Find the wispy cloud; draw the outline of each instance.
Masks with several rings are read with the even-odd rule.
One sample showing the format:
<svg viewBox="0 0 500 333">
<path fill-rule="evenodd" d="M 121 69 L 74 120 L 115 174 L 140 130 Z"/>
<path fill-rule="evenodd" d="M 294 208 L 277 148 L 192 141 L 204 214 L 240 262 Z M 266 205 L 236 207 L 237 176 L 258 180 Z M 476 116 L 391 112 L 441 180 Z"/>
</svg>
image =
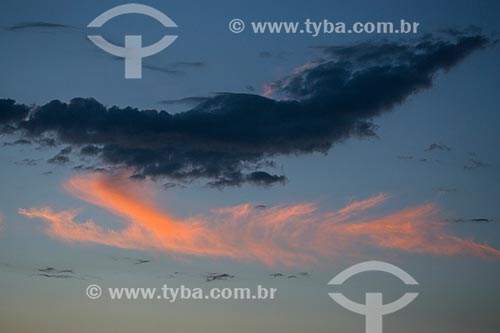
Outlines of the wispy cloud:
<svg viewBox="0 0 500 333">
<path fill-rule="evenodd" d="M 114 261 L 121 261 L 129 263 L 136 265 L 140 265 L 144 264 L 151 263 L 151 260 L 137 258 L 123 257 L 117 257 L 115 256 L 111 258 Z"/>
<path fill-rule="evenodd" d="M 235 278 L 235 276 L 227 273 L 209 273 L 207 274 L 202 274 L 202 275 L 206 282 L 210 282 L 218 280 L 226 281 L 227 280 Z"/>
<path fill-rule="evenodd" d="M 464 170 L 471 171 L 486 167 L 489 165 L 473 157 L 472 157 L 468 159 L 468 160 L 464 165 Z"/>
<path fill-rule="evenodd" d="M 22 22 L 6 27 L 5 26 L 5 30 L 14 32 L 15 31 L 32 30 L 45 31 L 56 30 L 79 29 L 75 27 L 70 25 L 57 23 L 40 21 L 33 21 L 31 22 Z"/>
<path fill-rule="evenodd" d="M 444 151 L 449 152 L 452 150 L 449 146 L 442 144 L 436 143 L 432 143 L 427 147 L 425 151 L 429 151 L 427 152 L 434 151 Z"/>
<path fill-rule="evenodd" d="M 155 192 L 148 182 L 140 182 L 129 179 L 128 175 L 106 176 L 102 174 L 90 174 L 73 178 L 63 186 L 70 194 L 86 202 L 96 205 L 121 218 L 126 228 L 118 230 L 105 228 L 91 220 L 80 223 L 75 220 L 79 210 L 54 211 L 51 207 L 20 209 L 19 213 L 29 218 L 39 218 L 47 222 L 45 231 L 52 237 L 70 242 L 96 243 L 121 248 L 164 252 L 177 256 L 223 257 L 241 261 L 257 261 L 270 266 L 278 265 L 293 266 L 308 265 L 343 255 L 364 256 L 373 248 L 390 249 L 413 253 L 436 255 L 468 255 L 500 258 L 500 251 L 489 246 L 455 236 L 440 219 L 437 207 L 432 202 L 376 216 L 370 211 L 389 199 L 387 195 L 382 194 L 360 201 L 355 201 L 336 211 L 321 212 L 314 203 L 301 203 L 293 205 L 280 205 L 256 210 L 252 204 L 216 209 L 209 213 L 182 219 L 160 209 L 154 204 Z"/>
<path fill-rule="evenodd" d="M 494 220 L 489 218 L 485 218 L 481 217 L 482 218 L 459 218 L 452 220 L 453 222 L 458 223 L 475 223 L 479 224 L 484 223 L 491 223 L 496 221 Z"/>
<path fill-rule="evenodd" d="M 166 105 L 181 105 L 192 106 L 197 105 L 209 99 L 209 97 L 202 97 L 194 96 L 192 97 L 187 97 L 176 99 L 163 100 L 159 102 L 159 104 Z"/>
</svg>

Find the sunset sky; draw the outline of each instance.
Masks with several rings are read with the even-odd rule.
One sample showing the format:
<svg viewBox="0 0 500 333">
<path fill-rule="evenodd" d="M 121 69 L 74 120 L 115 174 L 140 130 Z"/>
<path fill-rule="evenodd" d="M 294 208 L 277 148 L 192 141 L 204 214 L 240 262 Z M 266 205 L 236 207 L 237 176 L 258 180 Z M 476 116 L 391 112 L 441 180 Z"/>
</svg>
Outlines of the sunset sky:
<svg viewBox="0 0 500 333">
<path fill-rule="evenodd" d="M 498 314 L 500 289 L 499 131 L 500 79 L 500 4 L 496 1 L 212 1 L 140 1 L 168 15 L 179 27 L 167 28 L 145 15 L 124 15 L 109 21 L 101 28 L 86 28 L 95 17 L 124 1 L 2 0 L 0 7 L 0 305 L 0 333 L 181 332 L 318 332 L 356 333 L 364 331 L 364 318 L 337 305 L 327 294 L 336 289 L 327 282 L 345 268 L 366 260 L 386 261 L 404 269 L 420 283 L 411 287 L 386 274 L 372 272 L 352 279 L 341 290 L 352 299 L 362 303 L 367 291 L 383 291 L 385 300 L 395 300 L 410 289 L 421 295 L 405 309 L 384 318 L 384 333 L 494 333 L 500 326 Z M 84 293 L 90 283 L 108 287 L 158 287 L 162 285 L 200 287 L 277 287 L 277 299 L 262 301 L 229 301 L 91 300 Z M 260 21 L 306 21 L 419 21 L 417 34 L 253 34 L 249 22 Z M 145 46 L 156 42 L 167 33 L 179 38 L 161 53 L 143 59 L 142 80 L 124 79 L 124 61 L 97 48 L 85 36 L 96 33 L 121 46 L 125 35 L 141 35 Z M 234 17 L 247 22 L 246 30 L 236 35 L 227 28 Z M 209 281 L 215 273 L 225 277 Z"/>
</svg>

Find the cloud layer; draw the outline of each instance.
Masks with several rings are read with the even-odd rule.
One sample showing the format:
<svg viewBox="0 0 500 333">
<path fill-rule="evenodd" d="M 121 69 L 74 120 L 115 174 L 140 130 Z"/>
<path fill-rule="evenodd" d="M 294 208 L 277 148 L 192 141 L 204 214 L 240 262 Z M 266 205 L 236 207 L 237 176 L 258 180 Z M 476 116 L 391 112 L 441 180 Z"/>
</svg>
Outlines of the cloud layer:
<svg viewBox="0 0 500 333">
<path fill-rule="evenodd" d="M 97 162 L 115 168 L 133 168 L 136 178 L 154 178 L 165 177 L 180 181 L 191 181 L 197 179 L 208 179 L 208 185 L 216 187 L 237 186 L 245 182 L 260 185 L 267 185 L 285 182 L 285 176 L 272 174 L 272 158 L 278 155 L 326 152 L 335 144 L 354 136 L 374 136 L 376 127 L 372 122 L 374 118 L 402 103 L 407 97 L 431 86 L 435 75 L 441 71 L 447 71 L 473 52 L 491 45 L 490 40 L 480 35 L 471 36 L 459 34 L 454 37 L 439 38 L 429 37 L 413 42 L 370 43 L 323 48 L 323 58 L 303 65 L 281 80 L 269 84 L 266 94 L 274 99 L 252 94 L 222 93 L 204 100 L 189 111 L 173 114 L 162 111 L 112 107 L 108 108 L 91 98 L 75 98 L 68 104 L 56 100 L 33 109 L 10 100 L 0 100 L 0 124 L 4 132 L 17 132 L 31 139 L 54 135 L 59 142 L 79 146 L 92 145 L 96 147 L 95 156 Z"/>
<path fill-rule="evenodd" d="M 105 244 L 114 247 L 155 252 L 165 252 L 177 257 L 193 256 L 231 259 L 241 261 L 257 261 L 269 266 L 281 265 L 288 266 L 304 266 L 348 254 L 355 256 L 365 256 L 375 249 L 389 249 L 412 253 L 449 256 L 454 255 L 467 255 L 500 258 L 500 251 L 489 246 L 455 236 L 448 228 L 447 224 L 440 221 L 438 209 L 430 203 L 376 216 L 372 211 L 388 199 L 387 195 L 382 194 L 360 201 L 355 201 L 336 211 L 321 212 L 316 205 L 309 203 L 268 207 L 258 207 L 248 204 L 214 210 L 209 213 L 182 219 L 160 209 L 154 203 L 154 192 L 149 183 L 132 180 L 126 175 L 89 174 L 73 178 L 65 184 L 65 189 L 72 195 L 88 203 L 98 206 L 120 218 L 124 225 L 123 229 L 108 229 L 90 220 L 83 222 L 76 221 L 78 210 L 55 211 L 49 207 L 20 209 L 19 213 L 29 218 L 38 218 L 46 221 L 46 232 L 52 237 L 70 242 Z"/>
</svg>

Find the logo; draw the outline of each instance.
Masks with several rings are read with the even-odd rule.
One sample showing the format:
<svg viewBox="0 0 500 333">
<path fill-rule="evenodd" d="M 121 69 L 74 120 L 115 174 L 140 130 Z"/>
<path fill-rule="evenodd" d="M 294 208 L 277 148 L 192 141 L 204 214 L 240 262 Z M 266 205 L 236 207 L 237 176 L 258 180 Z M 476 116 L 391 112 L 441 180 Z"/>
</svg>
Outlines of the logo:
<svg viewBox="0 0 500 333">
<path fill-rule="evenodd" d="M 121 47 L 111 43 L 99 35 L 88 35 L 87 37 L 98 47 L 111 54 L 125 59 L 125 79 L 138 79 L 142 78 L 142 59 L 160 52 L 176 40 L 177 36 L 170 35 L 166 35 L 156 43 L 146 47 L 142 47 L 142 35 L 125 35 L 125 46 Z M 141 14 L 149 16 L 157 20 L 164 26 L 168 28 L 177 26 L 173 20 L 158 10 L 148 6 L 140 4 L 127 4 L 115 7 L 103 13 L 89 23 L 87 27 L 93 28 L 103 26 L 106 22 L 115 17 L 126 14 Z"/>
<path fill-rule="evenodd" d="M 366 316 L 366 333 L 382 333 L 382 316 L 395 312 L 403 308 L 412 302 L 418 295 L 418 293 L 406 293 L 399 299 L 391 303 L 383 304 L 383 298 L 381 293 L 366 293 L 366 299 L 365 304 L 360 304 L 352 301 L 340 293 L 329 293 L 329 296 L 340 305 L 353 312 Z M 331 285 L 341 285 L 349 278 L 360 273 L 371 271 L 385 272 L 394 275 L 407 285 L 418 285 L 417 281 L 405 271 L 398 267 L 388 263 L 377 261 L 369 261 L 349 267 L 333 278 L 328 284 Z"/>
</svg>

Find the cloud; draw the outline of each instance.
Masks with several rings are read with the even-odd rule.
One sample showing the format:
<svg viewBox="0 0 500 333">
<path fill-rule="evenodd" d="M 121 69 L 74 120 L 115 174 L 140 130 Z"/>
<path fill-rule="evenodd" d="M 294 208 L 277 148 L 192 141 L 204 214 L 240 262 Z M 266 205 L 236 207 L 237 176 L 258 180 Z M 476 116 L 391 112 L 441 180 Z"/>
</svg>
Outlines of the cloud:
<svg viewBox="0 0 500 333">
<path fill-rule="evenodd" d="M 144 62 L 142 66 L 144 68 L 150 70 L 167 74 L 175 74 L 173 75 L 180 74 L 185 74 L 182 70 L 167 66 L 161 66 L 152 64 L 145 62 Z M 122 60 L 122 58 L 120 58 L 116 60 Z"/>
<path fill-rule="evenodd" d="M 458 223 L 490 223 L 495 221 L 487 218 L 459 218 L 454 220 L 453 221 L 453 222 Z"/>
<path fill-rule="evenodd" d="M 261 171 L 257 171 L 251 173 L 247 175 L 242 175 L 239 173 L 231 174 L 227 177 L 222 177 L 218 179 L 207 184 L 209 187 L 218 188 L 223 188 L 229 186 L 237 186 L 244 182 L 252 184 L 266 187 L 272 185 L 276 183 L 280 183 L 284 184 L 286 181 L 286 177 L 281 175 L 272 175 L 266 172 Z"/>
<path fill-rule="evenodd" d="M 3 146 L 7 146 L 22 145 L 28 145 L 33 143 L 29 140 L 23 139 L 19 139 L 13 142 L 5 142 L 1 145 Z"/>
<path fill-rule="evenodd" d="M 284 277 L 284 274 L 280 273 L 274 273 L 270 274 L 271 277 L 276 278 L 280 277 Z"/>
<path fill-rule="evenodd" d="M 163 183 L 162 188 L 165 190 L 169 190 L 173 188 L 185 188 L 185 186 L 183 186 L 183 185 L 171 182 L 168 182 L 164 184 Z"/>
<path fill-rule="evenodd" d="M 14 31 L 29 30 L 57 30 L 76 29 L 78 29 L 74 27 L 69 25 L 47 22 L 39 21 L 35 21 L 31 22 L 22 22 L 5 28 L 6 30 L 14 32 Z"/>
<path fill-rule="evenodd" d="M 206 282 L 210 282 L 214 281 L 219 280 L 225 281 L 231 279 L 235 277 L 236 276 L 225 273 L 207 273 L 209 274 L 204 274 L 202 275 L 204 278 Z"/>
<path fill-rule="evenodd" d="M 169 74 L 184 74 L 188 69 L 201 68 L 205 67 L 207 65 L 203 62 L 176 62 L 170 65 L 165 65 L 163 66 L 151 64 L 147 62 L 143 62 L 143 67 L 147 69 L 164 73 Z M 122 58 L 117 58 L 117 60 L 122 60 Z"/>
<path fill-rule="evenodd" d="M 464 165 L 464 170 L 471 171 L 488 166 L 488 164 L 484 163 L 481 161 L 475 158 L 472 157 L 468 159 L 468 160 Z"/>
<path fill-rule="evenodd" d="M 34 166 L 37 165 L 37 161 L 39 161 L 35 159 L 31 159 L 28 158 L 18 161 L 15 162 L 16 165 L 30 166 Z"/>
<path fill-rule="evenodd" d="M 62 269 L 62 270 L 54 268 L 55 267 L 44 267 L 46 268 L 42 268 L 38 269 L 39 272 L 44 273 L 56 274 L 60 274 L 67 273 L 72 274 L 75 272 L 71 269 Z"/>
<path fill-rule="evenodd" d="M 6 126 L 19 121 L 23 119 L 27 116 L 30 109 L 30 106 L 16 104 L 15 100 L 9 99 L 0 99 L 0 125 Z"/>
<path fill-rule="evenodd" d="M 136 265 L 140 265 L 144 264 L 151 263 L 151 260 L 144 259 L 140 259 L 127 257 L 117 257 L 115 256 L 111 258 L 114 261 L 121 261 L 130 263 Z"/>
<path fill-rule="evenodd" d="M 31 274 L 31 276 L 37 276 L 46 278 L 57 279 L 71 279 L 86 280 L 90 278 L 94 278 L 95 277 L 85 276 L 81 276 L 77 275 L 73 269 L 59 269 L 49 266 L 46 267 L 37 269 L 35 273 Z"/>
<path fill-rule="evenodd" d="M 34 276 L 39 276 L 48 278 L 61 279 L 70 279 L 75 278 L 73 279 L 78 279 L 80 278 L 67 274 L 52 274 L 40 273 L 31 274 Z"/>
<path fill-rule="evenodd" d="M 283 278 L 292 279 L 303 278 L 307 278 L 311 275 L 307 272 L 301 272 L 297 274 L 286 275 L 282 273 L 274 273 L 270 274 L 271 277 L 276 278 Z"/>
<path fill-rule="evenodd" d="M 163 100 L 159 102 L 159 104 L 168 105 L 183 105 L 194 106 L 206 101 L 210 98 L 208 97 L 185 97 L 183 98 L 177 99 Z"/>
<path fill-rule="evenodd" d="M 63 165 L 69 163 L 70 161 L 69 157 L 67 155 L 71 153 L 72 151 L 72 147 L 70 146 L 63 148 L 58 154 L 47 160 L 48 163 L 55 164 Z"/>
<path fill-rule="evenodd" d="M 60 142 L 78 146 L 96 145 L 102 148 L 96 160 L 100 164 L 116 168 L 132 168 L 135 174 L 155 179 L 162 178 L 187 182 L 200 179 L 207 180 L 210 187 L 239 186 L 245 182 L 260 185 L 283 184 L 286 176 L 273 174 L 268 162 L 278 155 L 297 155 L 318 152 L 325 153 L 334 145 L 352 137 L 374 137 L 376 129 L 373 119 L 403 103 L 409 96 L 431 87 L 437 73 L 449 70 L 474 51 L 493 45 L 490 40 L 480 35 L 427 38 L 413 42 L 370 43 L 324 48 L 323 58 L 307 62 L 282 79 L 269 84 L 268 96 L 277 96 L 281 99 L 273 99 L 253 94 L 235 93 L 221 93 L 209 98 L 188 111 L 174 114 L 162 111 L 112 107 L 107 108 L 93 99 L 75 98 L 68 104 L 56 100 L 35 108 L 28 113 L 29 107 L 16 104 L 9 100 L 0 101 L 0 119 L 6 130 L 19 132 L 31 138 L 53 133 Z"/>
<path fill-rule="evenodd" d="M 134 263 L 137 265 L 148 263 L 152 262 L 149 260 L 139 259 Z"/>
<path fill-rule="evenodd" d="M 179 62 L 175 62 L 173 65 L 174 68 L 201 68 L 206 67 L 206 63 L 205 62 L 197 61 L 190 61 L 192 62 L 185 61 L 181 61 Z"/>
<path fill-rule="evenodd" d="M 426 151 L 436 151 L 436 150 L 449 152 L 449 151 L 453 150 L 451 148 L 443 144 L 433 143 L 426 148 Z"/>
<path fill-rule="evenodd" d="M 94 156 L 99 154 L 100 150 L 100 148 L 94 145 L 87 145 L 83 147 L 82 147 L 80 151 L 80 154 L 83 155 Z"/>
<path fill-rule="evenodd" d="M 132 181 L 127 175 L 108 176 L 103 174 L 88 174 L 70 179 L 64 187 L 71 195 L 99 207 L 121 218 L 124 227 L 120 229 L 109 229 L 90 220 L 83 222 L 76 221 L 79 210 L 54 211 L 51 207 L 45 207 L 19 210 L 20 214 L 29 218 L 38 218 L 46 222 L 46 233 L 54 238 L 73 243 L 97 243 L 119 248 L 158 252 L 164 252 L 176 257 L 195 256 L 259 262 L 269 266 L 305 266 L 347 255 L 365 256 L 375 249 L 385 249 L 413 253 L 444 256 L 461 255 L 500 258 L 500 252 L 490 246 L 455 236 L 440 219 L 437 207 L 432 202 L 384 214 L 374 214 L 372 210 L 388 200 L 388 195 L 381 194 L 364 200 L 354 201 L 338 210 L 321 212 L 314 203 L 300 203 L 293 205 L 280 205 L 259 209 L 250 204 L 211 210 L 211 212 L 182 219 L 160 209 L 154 203 L 155 193 L 149 182 Z"/>
</svg>

